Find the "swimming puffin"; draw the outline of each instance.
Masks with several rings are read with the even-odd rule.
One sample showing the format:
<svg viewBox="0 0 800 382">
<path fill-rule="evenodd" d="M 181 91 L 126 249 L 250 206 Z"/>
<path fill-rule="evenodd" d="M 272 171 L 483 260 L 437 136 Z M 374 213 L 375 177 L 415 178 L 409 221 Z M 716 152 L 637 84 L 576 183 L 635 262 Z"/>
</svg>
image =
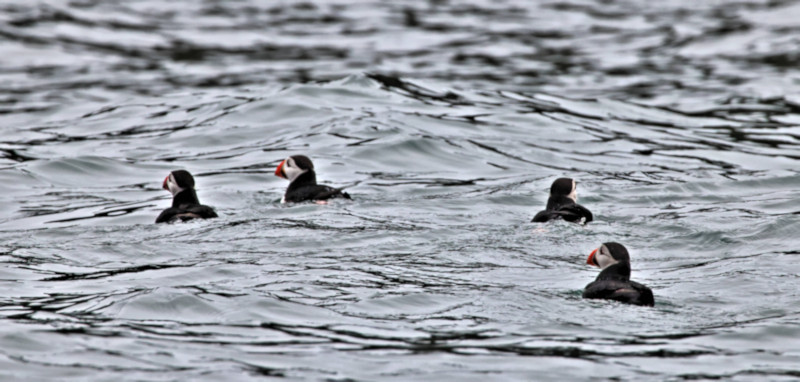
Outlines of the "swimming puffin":
<svg viewBox="0 0 800 382">
<path fill-rule="evenodd" d="M 602 271 L 595 280 L 586 286 L 582 296 L 589 299 L 607 299 L 640 306 L 654 306 L 654 297 L 651 289 L 644 285 L 630 280 L 630 261 L 627 249 L 619 243 L 609 242 L 592 251 L 587 260 L 587 264 L 600 267 Z"/>
<path fill-rule="evenodd" d="M 197 218 L 205 219 L 218 217 L 213 208 L 200 204 L 194 188 L 195 183 L 193 177 L 188 171 L 182 170 L 177 170 L 171 172 L 163 181 L 163 188 L 171 192 L 173 196 L 172 206 L 164 210 L 156 219 L 156 223 L 168 223 L 191 220 Z"/>
<path fill-rule="evenodd" d="M 577 199 L 576 182 L 570 178 L 558 178 L 552 184 L 548 201 L 545 210 L 537 213 L 531 222 L 543 223 L 552 220 L 561 219 L 572 222 L 587 224 L 593 220 L 592 212 L 577 203 Z"/>
<path fill-rule="evenodd" d="M 289 180 L 290 183 L 282 199 L 282 203 L 292 202 L 315 201 L 323 201 L 333 198 L 340 198 L 351 199 L 350 195 L 338 188 L 317 184 L 313 163 L 309 158 L 303 155 L 295 155 L 289 157 L 281 162 L 276 169 L 275 175 Z"/>
</svg>

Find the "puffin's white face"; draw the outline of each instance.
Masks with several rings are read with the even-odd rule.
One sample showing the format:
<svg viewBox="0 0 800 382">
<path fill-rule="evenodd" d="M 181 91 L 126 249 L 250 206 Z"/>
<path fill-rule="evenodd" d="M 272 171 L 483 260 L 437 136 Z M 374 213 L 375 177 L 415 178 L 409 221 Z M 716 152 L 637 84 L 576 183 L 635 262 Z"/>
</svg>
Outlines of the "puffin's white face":
<svg viewBox="0 0 800 382">
<path fill-rule="evenodd" d="M 173 196 L 184 190 L 184 189 L 179 186 L 178 185 L 172 173 L 170 173 L 165 179 L 163 183 L 163 188 L 170 191 Z"/>
<path fill-rule="evenodd" d="M 619 262 L 615 259 L 614 259 L 609 250 L 605 245 L 600 245 L 602 246 L 594 250 L 591 254 L 587 262 L 593 265 L 597 265 L 599 268 L 604 269 Z"/>
<path fill-rule="evenodd" d="M 297 166 L 293 158 L 289 157 L 280 164 L 278 168 L 278 172 L 285 178 L 291 182 L 301 175 L 308 171 L 302 169 Z"/>
<path fill-rule="evenodd" d="M 571 199 L 576 203 L 577 203 L 577 184 L 573 179 L 572 186 L 572 190 L 570 194 L 567 196 Z"/>
</svg>

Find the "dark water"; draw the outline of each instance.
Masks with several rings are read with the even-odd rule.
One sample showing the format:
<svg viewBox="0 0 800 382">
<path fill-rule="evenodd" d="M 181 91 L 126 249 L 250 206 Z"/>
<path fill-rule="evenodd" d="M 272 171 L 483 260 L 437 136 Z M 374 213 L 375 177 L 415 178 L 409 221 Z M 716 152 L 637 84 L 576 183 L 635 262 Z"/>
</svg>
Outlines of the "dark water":
<svg viewBox="0 0 800 382">
<path fill-rule="evenodd" d="M 3 2 L 0 17 L 0 302 L 0 380 L 195 380 L 468 381 L 621 379 L 626 380 L 788 380 L 800 378 L 800 173 L 800 3 L 792 1 L 682 1 L 665 4 L 637 1 L 330 2 L 184 1 L 73 1 Z M 620 241 L 631 251 L 635 279 L 654 288 L 657 307 L 649 309 L 581 299 L 581 290 L 598 272 L 584 263 L 589 252 L 604 241 Z M 278 203 L 287 183 L 272 174 L 281 159 L 300 152 L 313 158 L 323 182 L 348 188 L 355 201 L 285 206 Z M 154 217 L 171 202 L 160 181 L 177 167 L 194 172 L 201 201 L 218 209 L 221 219 L 156 227 Z M 587 226 L 526 223 L 544 205 L 549 184 L 560 175 L 578 179 L 580 202 L 593 210 L 597 221 Z"/>
</svg>

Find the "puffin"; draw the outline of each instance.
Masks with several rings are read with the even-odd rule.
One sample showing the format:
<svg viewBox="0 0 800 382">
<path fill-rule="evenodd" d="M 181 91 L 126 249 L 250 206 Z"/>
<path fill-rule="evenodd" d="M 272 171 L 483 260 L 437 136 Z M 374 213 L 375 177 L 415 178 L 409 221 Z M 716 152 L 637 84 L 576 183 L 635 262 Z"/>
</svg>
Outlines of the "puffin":
<svg viewBox="0 0 800 382">
<path fill-rule="evenodd" d="M 334 198 L 338 198 L 351 199 L 350 195 L 338 188 L 317 184 L 316 175 L 312 161 L 307 157 L 303 155 L 295 155 L 287 158 L 280 163 L 276 169 L 275 175 L 291 181 L 280 203 L 294 202 L 315 201 L 324 201 Z"/>
<path fill-rule="evenodd" d="M 621 244 L 613 242 L 607 242 L 592 251 L 587 260 L 587 264 L 596 266 L 602 269 L 596 280 L 588 284 L 583 291 L 582 297 L 589 299 L 604 299 L 618 301 L 624 303 L 650 307 L 654 306 L 654 297 L 651 289 L 644 285 L 630 280 L 631 271 L 629 254 L 626 248 Z"/>
<path fill-rule="evenodd" d="M 587 224 L 593 220 L 592 213 L 586 208 L 577 203 L 577 184 L 572 178 L 558 178 L 552 184 L 548 201 L 545 210 L 541 211 L 535 215 L 531 222 L 542 223 L 552 220 L 562 219 L 571 222 Z"/>
<path fill-rule="evenodd" d="M 170 223 L 180 221 L 186 221 L 198 218 L 203 219 L 218 217 L 214 209 L 208 206 L 200 204 L 194 188 L 195 184 L 194 178 L 188 171 L 182 170 L 176 170 L 171 172 L 164 180 L 162 185 L 163 189 L 170 191 L 173 196 L 172 206 L 162 211 L 156 219 L 156 223 Z"/>
</svg>

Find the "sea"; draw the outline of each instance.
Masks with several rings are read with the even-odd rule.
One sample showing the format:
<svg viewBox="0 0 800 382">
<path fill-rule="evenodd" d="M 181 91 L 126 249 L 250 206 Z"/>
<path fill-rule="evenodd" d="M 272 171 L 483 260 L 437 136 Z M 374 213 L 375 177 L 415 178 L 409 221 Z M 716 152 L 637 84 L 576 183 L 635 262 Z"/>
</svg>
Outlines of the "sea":
<svg viewBox="0 0 800 382">
<path fill-rule="evenodd" d="M 647 381 L 799 381 L 800 377 L 800 1 L 490 0 L 300 0 L 296 1 L 220 0 L 8 0 L 0 2 L 0 380 L 5 381 Z M 630 252 L 633 280 L 651 287 L 656 299 L 652 308 L 582 298 L 583 289 L 600 271 L 585 262 L 590 252 L 606 242 L 621 242 Z M 288 182 L 274 174 L 278 163 L 294 154 L 311 157 L 320 183 L 346 189 L 353 199 L 316 203 L 281 204 Z M 154 218 L 172 203 L 162 179 L 178 168 L 193 173 L 200 201 L 215 208 L 220 218 L 157 225 Z M 562 176 L 577 181 L 578 201 L 595 215 L 591 224 L 529 222 L 546 204 L 551 183 Z"/>
</svg>

